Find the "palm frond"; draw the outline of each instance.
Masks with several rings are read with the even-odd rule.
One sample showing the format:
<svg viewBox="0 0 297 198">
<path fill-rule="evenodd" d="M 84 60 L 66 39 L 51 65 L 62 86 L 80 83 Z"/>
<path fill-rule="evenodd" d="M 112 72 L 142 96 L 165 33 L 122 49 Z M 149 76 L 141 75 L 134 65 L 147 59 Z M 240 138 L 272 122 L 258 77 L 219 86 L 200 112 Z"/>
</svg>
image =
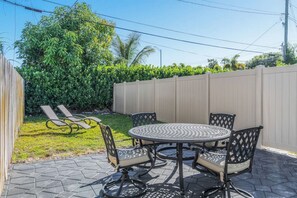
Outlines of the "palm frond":
<svg viewBox="0 0 297 198">
<path fill-rule="evenodd" d="M 136 55 L 134 59 L 131 63 L 130 66 L 133 65 L 139 64 L 143 63 L 146 58 L 151 54 L 155 52 L 155 49 L 150 46 L 147 46 L 145 47 Z"/>
</svg>

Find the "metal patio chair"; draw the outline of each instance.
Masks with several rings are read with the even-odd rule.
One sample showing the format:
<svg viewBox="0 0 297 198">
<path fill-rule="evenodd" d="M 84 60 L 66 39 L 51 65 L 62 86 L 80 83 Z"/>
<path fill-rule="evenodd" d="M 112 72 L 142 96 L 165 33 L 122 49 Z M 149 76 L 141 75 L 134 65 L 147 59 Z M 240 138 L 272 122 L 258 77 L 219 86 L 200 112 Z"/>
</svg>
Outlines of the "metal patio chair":
<svg viewBox="0 0 297 198">
<path fill-rule="evenodd" d="M 142 113 L 136 113 L 131 115 L 133 126 L 134 127 L 151 124 L 157 124 L 157 116 L 155 112 L 144 112 Z M 145 140 L 133 139 L 133 145 L 138 145 L 147 147 L 153 152 L 154 156 L 154 164 L 155 164 L 154 168 L 164 166 L 167 164 L 166 160 L 164 160 L 158 157 L 157 154 L 157 146 L 165 143 L 161 143 L 149 141 Z M 156 164 L 156 160 L 161 161 L 160 163 Z M 148 167 L 146 166 L 141 166 L 144 167 Z"/>
<path fill-rule="evenodd" d="M 236 115 L 234 114 L 216 113 L 210 113 L 209 120 L 209 125 L 211 125 L 225 128 L 231 130 L 233 130 L 233 128 L 235 120 Z M 224 139 L 226 140 L 214 141 L 216 142 L 198 143 L 192 145 L 198 147 L 199 147 L 203 149 L 204 150 L 224 149 L 227 149 L 228 139 Z"/>
<path fill-rule="evenodd" d="M 57 106 L 60 111 L 65 115 L 68 120 L 75 122 L 83 121 L 87 123 L 88 124 L 92 123 L 91 122 L 91 120 L 95 121 L 98 125 L 101 121 L 99 118 L 91 116 L 91 117 L 86 116 L 82 114 L 73 114 L 63 105 L 59 105 Z M 89 122 L 86 122 L 87 121 Z"/>
<path fill-rule="evenodd" d="M 230 136 L 227 150 L 218 150 L 215 152 L 210 152 L 200 153 L 198 158 L 194 160 L 197 165 L 205 167 L 209 172 L 214 174 L 218 176 L 221 183 L 219 186 L 210 188 L 206 190 L 202 193 L 202 197 L 207 197 L 215 194 L 219 192 L 223 193 L 223 197 L 231 197 L 231 190 L 245 197 L 253 197 L 251 194 L 241 189 L 236 188 L 232 182 L 230 178 L 244 173 L 252 171 L 253 159 L 260 132 L 263 127 L 259 125 L 259 127 L 245 129 L 238 131 L 232 131 Z"/>
<path fill-rule="evenodd" d="M 68 123 L 63 120 L 59 118 L 58 117 L 55 113 L 50 106 L 46 105 L 42 105 L 44 106 L 40 106 L 41 108 L 48 118 L 48 120 L 46 122 L 46 127 L 50 129 L 52 129 L 49 125 L 49 123 L 51 123 L 59 127 L 61 127 L 65 126 L 69 127 L 69 133 L 72 133 L 73 129 L 73 126 L 76 126 L 77 128 L 76 132 L 77 131 L 78 131 L 80 127 L 85 129 L 89 129 L 90 127 L 89 125 L 83 122 L 79 122 L 75 121 L 70 123 Z"/>
<path fill-rule="evenodd" d="M 137 147 L 126 149 L 117 149 L 115 143 L 112 133 L 111 128 L 100 123 L 99 124 L 106 148 L 108 162 L 114 167 L 115 167 L 117 172 L 121 171 L 121 175 L 119 179 L 106 183 L 103 188 L 103 193 L 108 197 L 115 197 L 119 198 L 126 197 L 137 197 L 145 194 L 146 190 L 146 184 L 140 180 L 131 178 L 128 173 L 132 166 L 135 166 L 146 163 L 151 162 L 153 167 L 153 160 L 150 153 L 148 149 L 144 147 Z M 146 170 L 145 174 L 148 172 Z"/>
</svg>

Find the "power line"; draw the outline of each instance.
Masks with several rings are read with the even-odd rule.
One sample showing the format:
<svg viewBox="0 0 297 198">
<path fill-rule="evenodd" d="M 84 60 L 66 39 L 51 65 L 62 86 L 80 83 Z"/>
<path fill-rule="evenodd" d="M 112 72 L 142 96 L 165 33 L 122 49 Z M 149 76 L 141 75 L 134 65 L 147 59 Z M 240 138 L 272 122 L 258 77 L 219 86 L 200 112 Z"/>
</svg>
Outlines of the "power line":
<svg viewBox="0 0 297 198">
<path fill-rule="evenodd" d="M 50 3 L 61 6 L 69 6 L 64 4 L 63 4 L 49 0 L 42 0 L 42 1 Z"/>
<path fill-rule="evenodd" d="M 99 13 L 95 13 L 98 14 L 100 16 L 102 16 L 114 19 L 119 20 L 136 24 L 141 25 L 158 29 L 160 29 L 172 32 L 188 35 L 197 37 L 209 39 L 226 42 L 239 44 L 244 45 L 249 45 L 249 43 L 235 41 L 224 39 L 223 39 L 212 37 L 196 34 L 186 32 L 182 31 L 176 30 L 171 29 L 158 26 L 147 24 L 139 22 L 126 19 L 121 18 L 108 15 Z M 269 46 L 261 45 L 254 45 L 254 46 L 266 48 L 276 49 L 277 48 Z"/>
<path fill-rule="evenodd" d="M 8 0 L 0 0 L 2 1 L 15 6 L 19 7 L 23 7 L 25 9 L 36 12 L 41 13 L 52 13 L 54 12 L 39 9 L 27 6 L 13 2 L 12 2 Z"/>
<path fill-rule="evenodd" d="M 142 40 L 141 41 L 141 42 L 149 44 L 156 46 L 157 46 L 173 50 L 182 52 L 198 55 L 202 55 L 195 52 L 184 50 L 180 49 L 167 46 L 166 45 L 158 44 L 155 43 Z M 127 36 L 120 34 L 117 35 L 122 36 L 128 38 Z"/>
<path fill-rule="evenodd" d="M 278 16 L 280 15 L 280 13 L 268 12 L 266 12 L 252 11 L 239 9 L 227 8 L 216 6 L 209 5 L 195 2 L 184 0 L 177 0 L 184 3 L 196 5 L 205 7 L 217 9 L 229 11 L 244 13 L 253 14 L 265 15 Z"/>
<path fill-rule="evenodd" d="M 258 37 L 248 46 L 242 50 L 246 50 L 256 42 L 260 39 L 268 32 L 274 27 L 281 22 L 278 21 L 275 23 L 266 30 Z M 243 52 L 244 51 L 240 51 L 239 54 Z"/>
<path fill-rule="evenodd" d="M 209 44 L 198 42 L 181 39 L 171 37 L 160 35 L 150 33 L 126 28 L 121 27 L 108 24 L 106 24 L 98 22 L 98 23 L 102 25 L 111 27 L 122 30 L 138 33 L 145 35 L 151 36 L 153 37 L 164 38 L 162 39 L 172 40 L 185 43 L 198 45 L 210 47 L 225 49 L 237 51 L 241 49 L 230 47 L 222 46 Z M 245 50 L 243 51 L 257 53 L 261 53 L 263 52 L 257 51 L 249 50 Z"/>
<path fill-rule="evenodd" d="M 211 3 L 216 4 L 224 5 L 224 6 L 237 8 L 247 10 L 257 11 L 258 12 L 271 13 L 271 11 L 262 10 L 251 8 L 244 7 L 230 4 L 224 3 L 217 1 L 206 0 L 202 0 L 202 1 Z"/>
<path fill-rule="evenodd" d="M 131 20 L 118 17 L 108 15 L 95 12 L 97 15 L 109 18 L 123 21 L 136 24 L 145 26 L 154 28 L 168 31 L 172 32 L 177 33 L 188 35 L 202 38 L 211 39 L 213 40 L 226 42 L 239 44 L 244 45 L 250 45 L 250 43 L 241 42 L 224 39 L 217 38 L 208 36 L 191 33 L 186 32 L 172 29 L 167 28 L 154 25 L 152 25 L 144 23 Z M 255 45 L 253 46 L 259 47 L 275 49 L 278 49 L 275 47 L 268 46 L 262 45 Z M 55 4 L 57 3 L 47 0 L 42 0 L 45 1 Z M 67 5 L 58 3 L 58 5 L 69 6 Z"/>
<path fill-rule="evenodd" d="M 172 37 L 155 34 L 141 31 L 131 29 L 117 26 L 100 22 L 95 22 L 97 23 L 101 25 L 127 31 L 138 33 L 149 36 L 171 40 L 180 42 L 185 43 L 197 45 L 210 47 L 224 49 L 238 51 L 242 49 L 240 49 L 231 47 L 216 45 L 198 42 L 181 39 Z M 26 9 L 29 8 L 28 10 L 32 10 L 33 11 L 31 7 L 25 6 L 21 4 L 16 4 L 7 0 L 1 0 L 3 1 L 12 4 L 16 6 L 22 7 Z M 246 52 L 259 53 L 263 53 L 263 52 L 252 50 L 242 50 Z M 48 11 L 42 10 L 42 12 L 53 13 L 52 11 Z M 95 21 L 88 21 L 90 22 L 94 22 Z M 89 20 L 85 20 L 87 21 Z"/>
</svg>

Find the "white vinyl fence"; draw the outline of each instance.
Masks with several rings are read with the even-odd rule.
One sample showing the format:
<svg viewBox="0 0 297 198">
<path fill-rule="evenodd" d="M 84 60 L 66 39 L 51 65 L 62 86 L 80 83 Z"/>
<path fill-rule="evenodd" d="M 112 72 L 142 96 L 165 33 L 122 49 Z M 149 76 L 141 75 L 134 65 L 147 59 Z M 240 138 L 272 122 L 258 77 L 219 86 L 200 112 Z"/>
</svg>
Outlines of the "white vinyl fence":
<svg viewBox="0 0 297 198">
<path fill-rule="evenodd" d="M 0 193 L 1 195 L 3 185 L 7 177 L 7 173 L 9 165 L 10 164 L 15 140 L 16 140 L 19 128 L 23 122 L 24 116 L 24 82 L 22 78 L 8 61 L 0 54 Z"/>
<path fill-rule="evenodd" d="M 253 70 L 248 70 L 215 74 L 207 74 L 195 76 L 181 77 L 176 77 L 164 79 L 154 79 L 147 81 L 138 81 L 127 83 L 114 84 L 114 111 L 119 113 L 128 114 L 140 112 L 156 112 L 159 120 L 165 122 L 202 123 L 208 123 L 208 119 L 210 112 L 219 113 L 236 113 L 235 130 L 262 125 L 264 129 L 259 141 L 260 145 L 297 152 L 297 66 L 290 66 L 277 68 L 279 67 L 270 68 L 258 67 Z"/>
</svg>

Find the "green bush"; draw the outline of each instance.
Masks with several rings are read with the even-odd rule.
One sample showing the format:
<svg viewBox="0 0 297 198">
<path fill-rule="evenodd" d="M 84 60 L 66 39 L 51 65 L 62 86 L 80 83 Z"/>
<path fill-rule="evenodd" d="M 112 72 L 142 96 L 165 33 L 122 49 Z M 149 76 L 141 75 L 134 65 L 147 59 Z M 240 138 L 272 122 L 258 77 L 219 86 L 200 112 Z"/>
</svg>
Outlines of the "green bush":
<svg viewBox="0 0 297 198">
<path fill-rule="evenodd" d="M 115 66 L 99 66 L 96 68 L 85 70 L 81 68 L 73 68 L 69 70 L 65 70 L 64 68 L 56 68 L 52 71 L 47 71 L 33 67 L 26 66 L 18 69 L 25 81 L 25 109 L 27 115 L 37 114 L 41 112 L 40 105 L 51 105 L 53 108 L 60 104 L 64 104 L 71 109 L 82 111 L 107 108 L 110 108 L 112 104 L 113 92 L 113 83 L 130 82 L 140 80 L 149 80 L 153 78 L 157 78 L 159 79 L 172 77 L 176 75 L 181 76 L 199 75 L 208 72 L 216 73 L 224 71 L 220 68 L 212 69 L 199 67 L 181 66 L 155 67 L 150 65 L 146 66 L 139 65 L 139 66 L 128 67 L 124 65 L 117 65 Z"/>
</svg>

